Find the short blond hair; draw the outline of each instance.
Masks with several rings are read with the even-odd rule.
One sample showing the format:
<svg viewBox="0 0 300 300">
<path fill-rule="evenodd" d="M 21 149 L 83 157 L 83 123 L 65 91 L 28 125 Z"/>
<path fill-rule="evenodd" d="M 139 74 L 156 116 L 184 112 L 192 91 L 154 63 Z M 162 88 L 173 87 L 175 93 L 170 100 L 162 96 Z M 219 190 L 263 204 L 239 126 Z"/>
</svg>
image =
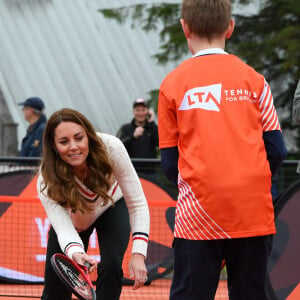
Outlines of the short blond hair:
<svg viewBox="0 0 300 300">
<path fill-rule="evenodd" d="M 232 9 L 230 0 L 183 0 L 182 5 L 182 17 L 185 22 L 188 26 L 191 32 L 200 36 L 204 36 L 210 38 L 213 36 L 222 34 L 226 31 L 230 23 L 232 16 Z"/>
</svg>

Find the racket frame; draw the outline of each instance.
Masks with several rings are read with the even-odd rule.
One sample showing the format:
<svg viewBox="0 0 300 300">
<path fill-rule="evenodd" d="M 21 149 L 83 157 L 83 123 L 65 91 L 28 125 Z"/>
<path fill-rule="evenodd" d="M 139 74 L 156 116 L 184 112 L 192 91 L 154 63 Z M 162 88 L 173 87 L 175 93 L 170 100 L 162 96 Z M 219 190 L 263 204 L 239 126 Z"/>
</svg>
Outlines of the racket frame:
<svg viewBox="0 0 300 300">
<path fill-rule="evenodd" d="M 84 279 L 88 285 L 89 288 L 92 296 L 91 300 L 96 300 L 96 294 L 92 283 L 88 274 L 88 269 L 90 266 L 89 262 L 84 265 L 81 265 L 76 263 L 72 260 L 63 254 L 59 253 L 55 253 L 51 258 L 51 264 L 55 272 L 59 278 L 66 286 L 70 291 L 80 299 L 82 300 L 86 300 L 88 298 L 83 297 L 73 286 L 70 282 L 63 274 L 57 264 L 67 262 L 68 264 L 73 266 L 73 268 L 77 270 Z"/>
</svg>

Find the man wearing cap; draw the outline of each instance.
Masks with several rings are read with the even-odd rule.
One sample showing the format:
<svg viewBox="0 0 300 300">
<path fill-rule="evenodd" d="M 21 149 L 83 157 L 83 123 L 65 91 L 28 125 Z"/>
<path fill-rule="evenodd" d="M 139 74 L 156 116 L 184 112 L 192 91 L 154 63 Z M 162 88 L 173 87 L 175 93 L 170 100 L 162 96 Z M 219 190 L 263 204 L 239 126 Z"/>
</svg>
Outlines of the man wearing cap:
<svg viewBox="0 0 300 300">
<path fill-rule="evenodd" d="M 134 117 L 132 121 L 128 124 L 124 124 L 118 131 L 117 135 L 126 147 L 128 153 L 131 158 L 156 158 L 157 155 L 156 148 L 158 145 L 158 130 L 157 126 L 154 121 L 154 111 L 148 109 L 147 105 L 144 99 L 139 98 L 134 101 L 133 106 L 133 113 Z"/>
<path fill-rule="evenodd" d="M 22 140 L 21 149 L 18 156 L 25 157 L 40 157 L 42 153 L 42 141 L 44 129 L 47 121 L 46 117 L 43 112 L 45 107 L 44 103 L 40 98 L 36 97 L 32 97 L 27 99 L 23 102 L 17 104 L 23 106 L 22 111 L 25 119 L 29 124 L 26 135 Z"/>
</svg>

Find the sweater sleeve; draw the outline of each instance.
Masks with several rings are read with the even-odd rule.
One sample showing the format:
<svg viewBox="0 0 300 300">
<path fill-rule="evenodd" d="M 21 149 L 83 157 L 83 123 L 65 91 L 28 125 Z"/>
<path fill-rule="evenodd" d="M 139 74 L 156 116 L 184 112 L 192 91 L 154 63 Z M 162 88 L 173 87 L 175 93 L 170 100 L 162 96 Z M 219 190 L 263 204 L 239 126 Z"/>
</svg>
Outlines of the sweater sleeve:
<svg viewBox="0 0 300 300">
<path fill-rule="evenodd" d="M 147 252 L 150 221 L 148 205 L 143 191 L 141 183 L 128 154 L 122 142 L 117 137 L 110 136 L 110 141 L 108 147 L 108 151 L 113 167 L 113 172 L 118 182 L 121 189 L 127 205 L 129 213 L 133 244 L 132 247 L 132 253 L 139 253 L 146 256 Z"/>
<path fill-rule="evenodd" d="M 38 178 L 37 185 L 37 189 L 39 198 L 45 210 L 51 224 L 55 231 L 57 235 L 59 244 L 62 251 L 71 259 L 73 254 L 77 252 L 85 253 L 84 246 L 82 241 L 73 224 L 69 211 L 56 203 L 56 202 L 48 197 L 46 190 L 42 191 L 41 190 L 43 183 L 43 179 L 41 173 Z"/>
</svg>

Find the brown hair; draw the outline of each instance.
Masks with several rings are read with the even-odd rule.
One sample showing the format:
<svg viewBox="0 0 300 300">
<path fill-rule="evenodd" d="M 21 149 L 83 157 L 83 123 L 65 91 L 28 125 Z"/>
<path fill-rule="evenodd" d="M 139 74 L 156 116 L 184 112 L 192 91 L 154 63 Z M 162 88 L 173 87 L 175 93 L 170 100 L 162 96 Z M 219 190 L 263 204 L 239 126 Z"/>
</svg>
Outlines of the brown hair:
<svg viewBox="0 0 300 300">
<path fill-rule="evenodd" d="M 231 0 L 183 0 L 182 7 L 182 17 L 185 22 L 188 26 L 191 32 L 196 34 L 199 36 L 204 36 L 208 38 L 212 38 L 213 36 L 221 34 L 225 32 L 229 26 L 232 15 L 231 8 Z"/>
<path fill-rule="evenodd" d="M 89 143 L 89 153 L 86 161 L 87 167 L 90 173 L 89 188 L 95 193 L 102 197 L 105 206 L 111 198 L 107 193 L 110 187 L 109 180 L 112 174 L 112 167 L 108 157 L 104 143 L 96 133 L 92 125 L 84 115 L 73 109 L 64 108 L 53 113 L 50 117 L 46 125 L 43 138 L 43 156 L 40 169 L 43 177 L 44 183 L 41 190 L 47 189 L 47 195 L 63 207 L 70 208 L 74 211 L 80 210 L 83 213 L 91 211 L 86 200 L 79 192 L 70 166 L 60 158 L 55 149 L 54 132 L 58 125 L 63 122 L 71 122 L 76 123 L 83 127 L 88 137 Z"/>
</svg>

